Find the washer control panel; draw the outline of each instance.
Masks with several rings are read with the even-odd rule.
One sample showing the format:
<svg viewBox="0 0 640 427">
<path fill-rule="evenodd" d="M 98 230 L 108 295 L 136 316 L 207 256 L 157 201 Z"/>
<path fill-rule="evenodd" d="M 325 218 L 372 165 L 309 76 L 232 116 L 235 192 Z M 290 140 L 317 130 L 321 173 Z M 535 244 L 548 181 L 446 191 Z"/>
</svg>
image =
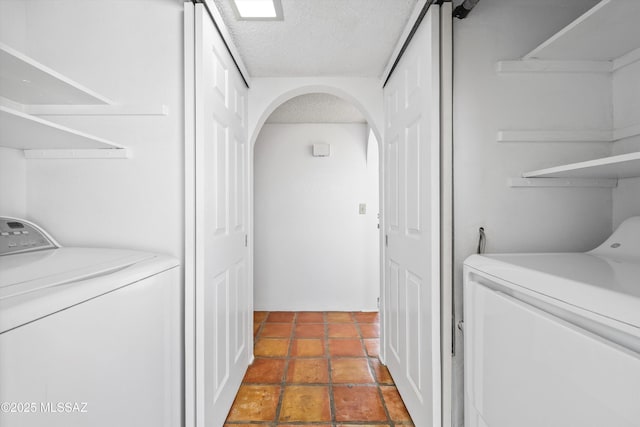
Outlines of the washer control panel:
<svg viewBox="0 0 640 427">
<path fill-rule="evenodd" d="M 0 256 L 43 249 L 56 248 L 57 246 L 54 241 L 47 236 L 45 232 L 29 222 L 17 219 L 4 217 L 0 217 Z"/>
</svg>

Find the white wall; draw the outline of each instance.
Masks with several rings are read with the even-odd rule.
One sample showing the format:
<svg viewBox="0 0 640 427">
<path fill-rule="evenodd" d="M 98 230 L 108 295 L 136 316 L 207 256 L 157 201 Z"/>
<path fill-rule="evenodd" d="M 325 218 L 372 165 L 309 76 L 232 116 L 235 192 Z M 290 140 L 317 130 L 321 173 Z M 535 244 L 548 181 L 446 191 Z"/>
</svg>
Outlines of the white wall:
<svg viewBox="0 0 640 427">
<path fill-rule="evenodd" d="M 256 142 L 254 156 L 254 213 L 255 233 L 254 308 L 260 310 L 375 310 L 380 285 L 371 281 L 371 271 L 380 269 L 377 260 L 372 260 L 366 244 L 378 232 L 377 228 L 371 229 L 371 217 L 375 218 L 378 209 L 368 204 L 366 215 L 358 215 L 358 204 L 367 201 L 369 185 L 377 186 L 377 177 L 370 179 L 367 168 L 367 152 L 368 130 L 365 124 L 267 124 L 262 129 Z M 331 157 L 313 157 L 311 151 L 313 142 L 331 143 Z"/>
<path fill-rule="evenodd" d="M 8 148 L 0 147 L 0 215 L 4 215 L 25 218 L 26 214 L 26 161 L 22 151 Z M 26 42 L 26 2 L 22 0 L 1 0 L 0 5 L 0 41 L 17 49 L 24 49 Z M 0 140 L 3 136 L 2 129 L 0 129 Z"/>
<path fill-rule="evenodd" d="M 48 116 L 47 119 L 111 140 L 130 148 L 134 156 L 127 160 L 28 160 L 26 168 L 26 205 L 27 217 L 42 225 L 64 245 L 123 247 L 167 253 L 181 258 L 183 253 L 183 33 L 183 0 L 78 1 L 74 0 L 20 0 L 26 11 L 15 18 L 27 22 L 25 34 L 8 37 L 7 44 L 24 39 L 22 50 L 30 56 L 120 104 L 166 104 L 169 108 L 168 116 Z"/>
<path fill-rule="evenodd" d="M 0 215 L 11 216 L 21 218 L 26 217 L 26 161 L 22 151 L 8 148 L 0 147 Z"/>
<path fill-rule="evenodd" d="M 616 129 L 621 129 L 634 126 L 640 126 L 640 61 L 615 71 L 613 75 L 613 93 L 614 125 Z M 628 217 L 640 215 L 640 178 L 620 179 L 617 187 L 613 191 L 613 226 L 617 226 Z M 615 142 L 613 150 L 614 154 L 622 154 L 640 150 L 640 135 Z"/>
<path fill-rule="evenodd" d="M 476 248 L 479 227 L 484 226 L 488 237 L 487 252 L 557 251 L 584 251 L 597 246 L 612 230 L 612 191 L 608 189 L 568 188 L 508 188 L 508 177 L 518 177 L 524 171 L 610 155 L 610 144 L 590 143 L 498 143 L 495 136 L 499 130 L 598 129 L 611 129 L 612 123 L 611 81 L 608 75 L 533 74 L 499 75 L 495 72 L 496 61 L 507 59 L 518 59 L 588 9 L 596 0 L 482 0 L 465 20 L 454 20 L 454 218 L 455 236 L 454 271 L 455 309 L 459 320 L 462 312 L 462 263 Z M 462 402 L 462 337 L 458 331 L 456 338 L 454 404 Z M 458 404 L 454 416 L 454 425 L 463 425 L 462 408 Z"/>
<path fill-rule="evenodd" d="M 367 212 L 365 220 L 367 230 L 364 243 L 366 252 L 367 266 L 371 266 L 365 270 L 365 282 L 369 288 L 369 292 L 373 295 L 379 296 L 380 292 L 381 263 L 379 217 L 380 208 L 379 206 L 380 194 L 379 175 L 380 167 L 380 147 L 379 142 L 376 138 L 374 133 L 370 128 L 368 136 L 366 160 L 366 170 L 367 194 L 366 198 Z"/>
<path fill-rule="evenodd" d="M 621 129 L 640 125 L 640 61 L 638 61 L 615 71 L 613 74 L 613 97 L 614 125 L 616 129 Z M 634 137 L 633 142 L 640 142 L 640 137 Z M 638 41 L 638 46 L 640 49 L 640 41 Z"/>
<path fill-rule="evenodd" d="M 18 50 L 24 50 L 26 46 L 27 20 L 26 13 L 28 3 L 24 0 L 2 0 L 0 3 L 0 41 Z"/>
</svg>

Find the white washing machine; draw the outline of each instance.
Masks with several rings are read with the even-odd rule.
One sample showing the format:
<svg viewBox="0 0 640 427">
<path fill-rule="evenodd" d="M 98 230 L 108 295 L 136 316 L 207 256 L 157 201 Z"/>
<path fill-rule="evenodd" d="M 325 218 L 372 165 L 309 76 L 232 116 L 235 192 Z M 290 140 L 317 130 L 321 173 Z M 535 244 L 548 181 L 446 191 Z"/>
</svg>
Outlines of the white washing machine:
<svg viewBox="0 0 640 427">
<path fill-rule="evenodd" d="M 464 268 L 465 426 L 471 427 L 640 427 L 640 216 L 626 220 L 599 248 L 587 253 L 570 253 L 475 255 L 466 260 Z"/>
<path fill-rule="evenodd" d="M 0 216 L 0 427 L 108 427 L 179 426 L 181 422 L 181 313 L 180 272 L 178 260 L 167 256 L 126 250 L 60 247 L 50 235 L 31 222 Z"/>
</svg>

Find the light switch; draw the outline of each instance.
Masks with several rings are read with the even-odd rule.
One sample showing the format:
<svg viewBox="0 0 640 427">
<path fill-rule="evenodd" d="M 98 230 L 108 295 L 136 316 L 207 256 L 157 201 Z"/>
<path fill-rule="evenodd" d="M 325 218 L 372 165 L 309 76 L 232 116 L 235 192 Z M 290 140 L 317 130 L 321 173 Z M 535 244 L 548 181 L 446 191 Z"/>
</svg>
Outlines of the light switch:
<svg viewBox="0 0 640 427">
<path fill-rule="evenodd" d="M 365 215 L 366 213 L 366 203 L 360 203 L 359 206 L 359 214 L 361 215 Z"/>
</svg>

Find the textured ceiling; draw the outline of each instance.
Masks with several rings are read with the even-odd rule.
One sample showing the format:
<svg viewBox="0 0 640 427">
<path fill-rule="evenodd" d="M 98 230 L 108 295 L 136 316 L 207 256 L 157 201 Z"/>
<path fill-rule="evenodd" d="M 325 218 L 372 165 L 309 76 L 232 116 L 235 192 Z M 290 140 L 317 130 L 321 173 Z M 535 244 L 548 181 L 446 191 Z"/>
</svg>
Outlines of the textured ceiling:
<svg viewBox="0 0 640 427">
<path fill-rule="evenodd" d="M 417 0 L 282 0 L 284 20 L 280 21 L 238 21 L 230 4 L 231 0 L 215 0 L 251 77 L 316 76 L 339 76 L 380 77 L 404 28 Z"/>
<path fill-rule="evenodd" d="M 314 93 L 295 97 L 279 106 L 267 119 L 267 123 L 366 123 L 366 119 L 362 114 L 353 104 L 338 97 L 332 95 L 320 93 Z"/>
</svg>

